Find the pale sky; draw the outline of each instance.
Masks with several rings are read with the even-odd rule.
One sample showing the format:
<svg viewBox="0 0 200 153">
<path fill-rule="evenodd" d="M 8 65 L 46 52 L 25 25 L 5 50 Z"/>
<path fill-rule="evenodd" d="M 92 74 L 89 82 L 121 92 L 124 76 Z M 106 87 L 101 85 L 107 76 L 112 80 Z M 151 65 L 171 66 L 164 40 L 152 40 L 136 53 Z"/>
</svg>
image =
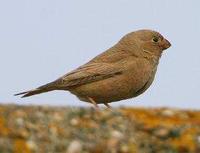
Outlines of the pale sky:
<svg viewBox="0 0 200 153">
<path fill-rule="evenodd" d="M 148 29 L 157 30 L 171 42 L 172 46 L 166 50 L 161 59 L 154 83 L 144 94 L 136 98 L 122 101 L 110 104 L 113 106 L 154 106 L 165 107 L 163 106 L 186 108 L 200 108 L 200 51 L 199 47 L 200 41 L 199 37 L 200 35 L 200 0 L 151 0 L 142 0 L 138 1 L 132 0 L 103 0 L 99 1 L 89 0 L 74 0 L 72 1 L 66 0 L 0 0 L 0 68 L 1 72 L 0 87 L 0 103 L 34 104 L 91 106 L 80 101 L 74 96 L 68 92 L 62 91 L 48 93 L 23 99 L 13 96 L 13 94 L 40 86 L 56 79 L 62 75 L 85 63 L 90 59 L 109 48 L 119 40 L 124 35 L 129 32 L 141 29 Z"/>
</svg>

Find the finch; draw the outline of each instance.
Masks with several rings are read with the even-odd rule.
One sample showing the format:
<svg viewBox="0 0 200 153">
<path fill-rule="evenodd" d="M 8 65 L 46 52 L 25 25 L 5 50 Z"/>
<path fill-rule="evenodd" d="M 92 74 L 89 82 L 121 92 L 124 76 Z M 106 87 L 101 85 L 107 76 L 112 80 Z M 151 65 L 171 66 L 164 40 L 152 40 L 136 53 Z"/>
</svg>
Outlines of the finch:
<svg viewBox="0 0 200 153">
<path fill-rule="evenodd" d="M 87 63 L 79 67 L 73 71 L 68 73 L 54 81 L 47 84 L 39 87 L 35 89 L 20 93 L 14 95 L 22 95 L 22 97 L 26 97 L 55 90 L 63 90 L 68 91 L 75 95 L 82 101 L 88 102 L 94 104 L 97 108 L 97 104 L 104 104 L 109 107 L 109 103 L 135 97 L 143 93 L 149 88 L 153 81 L 156 73 L 160 58 L 164 50 L 165 50 L 171 46 L 170 42 L 166 39 L 159 33 L 155 31 L 151 30 L 140 30 L 133 32 L 129 33 L 123 37 L 122 37 L 120 41 L 110 48 L 104 52 L 94 58 Z"/>
</svg>

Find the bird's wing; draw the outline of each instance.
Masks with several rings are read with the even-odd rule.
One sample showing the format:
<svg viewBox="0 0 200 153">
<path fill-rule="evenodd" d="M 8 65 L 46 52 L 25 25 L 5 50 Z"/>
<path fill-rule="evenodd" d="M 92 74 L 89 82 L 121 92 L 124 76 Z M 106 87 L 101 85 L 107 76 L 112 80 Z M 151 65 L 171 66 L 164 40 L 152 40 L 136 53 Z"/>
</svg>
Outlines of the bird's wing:
<svg viewBox="0 0 200 153">
<path fill-rule="evenodd" d="M 122 71 L 119 66 L 107 63 L 89 63 L 85 65 L 84 65 L 73 71 L 65 75 L 57 80 L 53 82 L 55 86 L 62 89 L 63 88 L 68 88 L 73 86 L 77 86 L 93 82 L 97 81 L 118 75 L 122 74 Z"/>
</svg>

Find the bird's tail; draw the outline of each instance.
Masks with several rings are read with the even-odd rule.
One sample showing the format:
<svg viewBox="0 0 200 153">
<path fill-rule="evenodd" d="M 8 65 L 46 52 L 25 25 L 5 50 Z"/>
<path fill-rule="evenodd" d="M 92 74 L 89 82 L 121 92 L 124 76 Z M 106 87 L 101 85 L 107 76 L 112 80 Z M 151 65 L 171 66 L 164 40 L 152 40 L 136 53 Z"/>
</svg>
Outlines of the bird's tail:
<svg viewBox="0 0 200 153">
<path fill-rule="evenodd" d="M 52 83 L 49 83 L 45 85 L 39 87 L 35 89 L 19 93 L 15 94 L 14 96 L 22 95 L 21 99 L 22 98 L 32 96 L 34 95 L 43 93 L 48 92 L 54 90 L 55 90 L 55 86 L 54 82 L 50 82 Z"/>
</svg>

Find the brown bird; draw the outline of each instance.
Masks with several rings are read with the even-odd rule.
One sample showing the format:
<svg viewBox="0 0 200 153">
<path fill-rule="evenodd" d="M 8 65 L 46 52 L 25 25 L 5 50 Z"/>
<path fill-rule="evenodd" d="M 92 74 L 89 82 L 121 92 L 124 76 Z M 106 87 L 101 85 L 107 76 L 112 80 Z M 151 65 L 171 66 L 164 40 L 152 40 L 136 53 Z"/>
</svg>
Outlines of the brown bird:
<svg viewBox="0 0 200 153">
<path fill-rule="evenodd" d="M 163 51 L 171 46 L 170 42 L 157 32 L 150 30 L 141 30 L 133 32 L 126 35 L 116 44 L 112 47 L 96 57 L 87 63 L 83 65 L 71 72 L 66 74 L 63 76 L 52 82 L 32 90 L 16 94 L 17 95 L 24 95 L 21 97 L 26 97 L 38 94 L 55 90 L 65 90 L 69 91 L 77 96 L 80 100 L 92 103 L 97 107 L 97 103 L 98 104 L 102 103 L 109 107 L 108 103 L 130 98 L 135 97 L 141 94 L 149 88 L 153 81 L 157 68 L 159 61 Z"/>
</svg>

